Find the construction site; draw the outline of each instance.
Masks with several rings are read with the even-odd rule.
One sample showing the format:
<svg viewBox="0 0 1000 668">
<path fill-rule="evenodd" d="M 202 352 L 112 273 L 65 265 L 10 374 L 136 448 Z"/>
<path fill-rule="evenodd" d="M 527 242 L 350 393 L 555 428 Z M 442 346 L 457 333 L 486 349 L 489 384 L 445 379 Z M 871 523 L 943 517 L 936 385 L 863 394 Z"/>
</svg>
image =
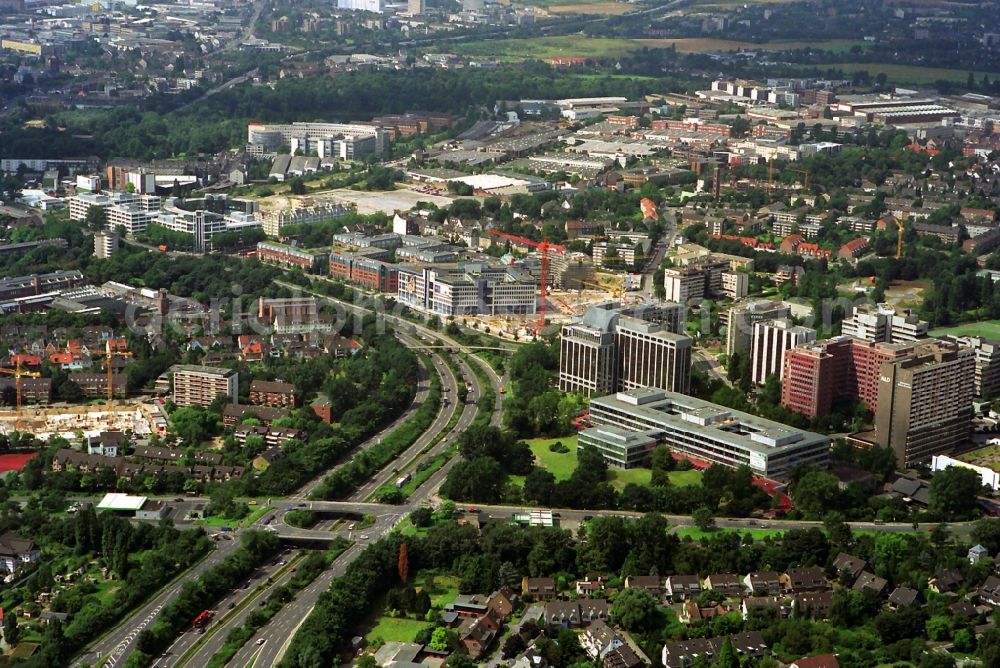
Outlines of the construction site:
<svg viewBox="0 0 1000 668">
<path fill-rule="evenodd" d="M 591 281 L 578 281 L 579 289 L 548 288 L 544 295 L 545 305 L 544 312 L 540 308 L 538 314 L 471 315 L 462 317 L 463 324 L 488 333 L 504 338 L 519 340 L 532 337 L 539 325 L 540 316 L 544 318 L 550 328 L 557 328 L 572 321 L 583 314 L 589 306 L 611 300 L 618 300 L 630 304 L 634 301 L 644 301 L 644 296 L 626 292 L 624 285 L 627 276 L 621 274 L 597 273 Z"/>
<path fill-rule="evenodd" d="M 72 439 L 91 437 L 107 431 L 131 432 L 140 438 L 154 434 L 165 435 L 167 420 L 160 407 L 156 403 L 123 401 L 111 406 L 106 404 L 75 406 L 24 406 L 19 417 L 16 410 L 0 410 L 0 433 L 9 434 L 16 431 L 32 433 L 41 440 L 47 440 L 54 435 Z"/>
</svg>

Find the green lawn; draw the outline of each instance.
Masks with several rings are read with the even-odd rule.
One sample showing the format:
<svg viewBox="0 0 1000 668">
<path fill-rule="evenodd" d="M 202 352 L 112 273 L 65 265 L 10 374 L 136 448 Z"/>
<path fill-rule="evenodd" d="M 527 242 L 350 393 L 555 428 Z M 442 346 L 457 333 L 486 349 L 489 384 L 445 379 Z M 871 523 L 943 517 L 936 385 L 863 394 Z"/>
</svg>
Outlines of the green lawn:
<svg viewBox="0 0 1000 668">
<path fill-rule="evenodd" d="M 532 439 L 527 441 L 536 459 L 536 464 L 552 473 L 558 481 L 568 479 L 575 469 L 577 461 L 576 455 L 577 441 L 576 434 L 570 436 L 550 439 Z M 551 452 L 549 446 L 559 441 L 570 450 L 565 453 Z"/>
<path fill-rule="evenodd" d="M 702 472 L 697 470 L 692 469 L 687 471 L 670 471 L 669 476 L 670 482 L 676 486 L 693 486 L 700 485 L 702 480 Z"/>
<path fill-rule="evenodd" d="M 685 527 L 678 529 L 677 534 L 680 538 L 690 537 L 693 540 L 700 540 L 707 537 L 714 536 L 729 532 L 736 532 L 742 537 L 748 535 L 752 536 L 756 540 L 761 540 L 770 537 L 781 538 L 784 532 L 780 530 L 762 529 L 738 529 L 734 530 L 726 529 L 717 529 L 710 531 L 704 531 L 696 527 Z"/>
<path fill-rule="evenodd" d="M 383 617 L 378 618 L 378 622 L 367 634 L 369 641 L 377 637 L 387 642 L 413 642 L 418 632 L 429 624 L 425 621 L 401 618 Z"/>
<path fill-rule="evenodd" d="M 536 459 L 536 464 L 553 474 L 557 481 L 568 479 L 575 469 L 577 461 L 576 452 L 578 446 L 576 434 L 566 437 L 547 439 L 532 439 L 527 441 Z M 628 469 L 626 470 L 611 468 L 608 473 L 608 479 L 615 487 L 620 489 L 631 483 L 649 486 L 652 472 L 647 468 Z M 678 486 L 692 486 L 700 484 L 702 475 L 698 470 L 672 471 L 669 475 L 671 483 Z M 552 452 L 548 446 L 559 441 L 569 449 L 567 453 Z M 511 476 L 512 484 L 523 486 L 523 476 Z"/>
<path fill-rule="evenodd" d="M 899 64 L 863 63 L 831 63 L 814 65 L 821 69 L 834 68 L 839 69 L 848 75 L 857 71 L 866 70 L 873 80 L 880 73 L 884 73 L 889 81 L 897 83 L 930 84 L 938 80 L 943 80 L 955 82 L 966 82 L 968 75 L 968 70 L 926 67 Z M 977 82 L 986 74 L 992 79 L 997 73 L 986 73 L 981 71 L 973 73 Z"/>
<path fill-rule="evenodd" d="M 963 336 L 979 336 L 987 338 L 1000 338 L 1000 320 L 992 320 L 973 323 L 968 323 L 952 327 L 935 329 L 930 336 L 952 335 Z"/>
<path fill-rule="evenodd" d="M 422 589 L 426 588 L 431 598 L 432 605 L 441 607 L 455 600 L 459 593 L 459 579 L 455 576 L 430 573 L 425 574 L 421 573 L 415 578 L 413 583 L 418 589 Z"/>
</svg>

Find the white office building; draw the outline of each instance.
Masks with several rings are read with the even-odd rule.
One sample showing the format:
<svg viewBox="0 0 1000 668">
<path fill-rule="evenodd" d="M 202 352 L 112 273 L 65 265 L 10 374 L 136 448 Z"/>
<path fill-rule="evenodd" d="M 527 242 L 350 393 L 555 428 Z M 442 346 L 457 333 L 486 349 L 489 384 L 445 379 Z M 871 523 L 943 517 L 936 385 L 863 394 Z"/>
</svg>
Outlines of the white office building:
<svg viewBox="0 0 1000 668">
<path fill-rule="evenodd" d="M 816 341 L 816 331 L 807 327 L 797 326 L 790 319 L 782 318 L 780 319 L 758 322 L 754 324 L 752 341 L 751 376 L 754 383 L 763 384 L 768 376 L 775 375 L 781 378 L 783 371 L 785 351 L 800 344 Z"/>
</svg>

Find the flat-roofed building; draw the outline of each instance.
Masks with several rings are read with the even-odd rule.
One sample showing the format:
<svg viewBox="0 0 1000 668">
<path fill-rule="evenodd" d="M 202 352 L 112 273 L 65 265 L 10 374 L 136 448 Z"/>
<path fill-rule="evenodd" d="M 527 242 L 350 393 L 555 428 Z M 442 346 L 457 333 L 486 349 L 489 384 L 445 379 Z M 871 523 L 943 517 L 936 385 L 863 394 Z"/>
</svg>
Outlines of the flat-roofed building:
<svg viewBox="0 0 1000 668">
<path fill-rule="evenodd" d="M 675 331 L 682 328 L 679 305 L 671 304 L 625 307 L 617 302 L 607 302 L 589 307 L 580 321 L 563 326 L 560 344 L 559 388 L 564 391 L 580 393 L 589 396 L 597 396 L 618 390 L 640 387 L 659 387 L 666 390 L 686 392 L 689 388 L 692 344 L 690 338 Z"/>
<path fill-rule="evenodd" d="M 236 370 L 227 368 L 193 365 L 175 365 L 170 368 L 173 378 L 173 401 L 178 406 L 209 406 L 220 395 L 225 395 L 230 403 L 236 403 L 238 395 L 239 374 Z"/>
<path fill-rule="evenodd" d="M 751 377 L 754 383 L 763 384 L 768 376 L 775 375 L 782 376 L 784 359 L 786 351 L 794 346 L 816 340 L 816 330 L 796 325 L 786 318 L 756 322 L 753 327 L 751 367 Z"/>
<path fill-rule="evenodd" d="M 987 339 L 981 337 L 965 336 L 960 337 L 947 336 L 939 338 L 953 342 L 960 346 L 973 350 L 975 355 L 975 396 L 984 399 L 990 399 L 1000 394 L 1000 341 Z"/>
<path fill-rule="evenodd" d="M 898 465 L 905 468 L 930 462 L 932 455 L 948 454 L 968 439 L 971 432 L 972 403 L 974 391 L 975 357 L 973 350 L 942 341 L 919 346 L 912 357 L 882 364 L 879 374 L 877 407 L 875 419 L 876 439 L 880 445 L 891 448 L 895 452 Z"/>
<path fill-rule="evenodd" d="M 772 480 L 786 480 L 797 466 L 806 465 L 825 468 L 829 460 L 829 437 L 788 426 L 682 394 L 653 389 L 637 389 L 592 399 L 590 407 L 590 420 L 596 426 L 581 433 L 581 439 L 605 440 L 611 448 L 615 439 L 601 434 L 600 427 L 612 427 L 642 434 L 668 446 L 675 452 L 688 455 L 698 459 L 733 467 L 747 465 L 756 474 Z"/>
<path fill-rule="evenodd" d="M 921 320 L 909 310 L 899 311 L 886 304 L 854 306 L 851 317 L 845 319 L 842 324 L 842 334 L 873 342 L 913 342 L 928 337 L 928 323 Z"/>
<path fill-rule="evenodd" d="M 734 353 L 747 354 L 751 353 L 751 346 L 754 323 L 788 317 L 790 313 L 790 307 L 781 301 L 758 300 L 736 305 L 729 309 L 727 321 L 727 341 L 726 354 L 731 357 Z"/>
</svg>

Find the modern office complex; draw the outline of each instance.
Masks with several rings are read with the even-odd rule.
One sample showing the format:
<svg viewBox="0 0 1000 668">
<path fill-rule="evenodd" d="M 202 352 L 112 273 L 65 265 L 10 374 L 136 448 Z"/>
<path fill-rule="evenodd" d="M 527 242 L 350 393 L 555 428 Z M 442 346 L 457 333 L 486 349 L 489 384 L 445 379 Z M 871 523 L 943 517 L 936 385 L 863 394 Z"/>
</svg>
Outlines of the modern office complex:
<svg viewBox="0 0 1000 668">
<path fill-rule="evenodd" d="M 727 319 L 727 355 L 731 357 L 735 351 L 744 354 L 750 353 L 754 323 L 788 317 L 790 313 L 790 307 L 781 301 L 759 300 L 737 305 L 729 309 Z"/>
<path fill-rule="evenodd" d="M 537 312 L 537 279 L 527 271 L 516 267 L 508 267 L 482 262 L 469 262 L 458 264 L 398 264 L 398 280 L 397 299 L 402 303 L 422 311 L 449 317 L 461 315 L 488 314 L 533 314 Z"/>
<path fill-rule="evenodd" d="M 749 274 L 734 269 L 730 260 L 708 256 L 684 267 L 666 268 L 664 275 L 664 284 L 667 300 L 685 303 L 692 299 L 701 299 L 707 297 L 726 297 L 732 299 L 741 299 L 747 295 Z"/>
<path fill-rule="evenodd" d="M 178 406 L 210 406 L 219 394 L 226 395 L 231 403 L 236 403 L 238 396 L 239 375 L 235 370 L 226 368 L 191 365 L 175 365 L 170 368 L 173 378 L 173 401 Z"/>
<path fill-rule="evenodd" d="M 878 385 L 878 405 L 875 417 L 876 440 L 879 444 L 894 449 L 899 467 L 907 468 L 930 461 L 932 455 L 949 453 L 967 440 L 971 432 L 971 423 L 975 368 L 974 351 L 944 342 L 920 345 L 912 357 L 882 364 Z"/>
<path fill-rule="evenodd" d="M 248 128 L 248 144 L 264 146 L 268 150 L 274 150 L 282 146 L 291 146 L 294 139 L 298 142 L 303 151 L 313 150 L 309 143 L 323 140 L 338 139 L 345 137 L 372 137 L 375 141 L 373 148 L 375 153 L 381 153 L 385 146 L 385 133 L 383 129 L 372 125 L 328 123 L 295 122 L 290 124 L 271 124 L 249 123 Z"/>
<path fill-rule="evenodd" d="M 580 393 L 589 396 L 597 396 L 623 389 L 628 390 L 641 387 L 656 387 L 670 391 L 687 392 L 690 382 L 691 338 L 673 331 L 681 327 L 680 304 L 666 304 L 647 307 L 622 307 L 618 302 L 608 302 L 589 307 L 581 320 L 563 327 L 560 345 L 559 388 L 564 391 Z"/>
<path fill-rule="evenodd" d="M 597 447 L 611 466 L 633 467 L 643 464 L 656 444 L 663 443 L 676 452 L 709 462 L 732 466 L 748 465 L 755 474 L 774 480 L 786 480 L 795 467 L 806 464 L 822 468 L 828 464 L 829 440 L 826 436 L 801 430 L 678 393 L 649 388 L 633 390 L 593 399 L 590 406 L 590 419 L 595 426 L 580 432 L 579 444 Z"/>
<path fill-rule="evenodd" d="M 816 330 L 796 325 L 786 317 L 780 319 L 758 322 L 754 324 L 752 343 L 751 376 L 754 383 L 763 384 L 768 376 L 774 375 L 782 376 L 785 352 L 797 345 L 816 340 Z"/>
</svg>

